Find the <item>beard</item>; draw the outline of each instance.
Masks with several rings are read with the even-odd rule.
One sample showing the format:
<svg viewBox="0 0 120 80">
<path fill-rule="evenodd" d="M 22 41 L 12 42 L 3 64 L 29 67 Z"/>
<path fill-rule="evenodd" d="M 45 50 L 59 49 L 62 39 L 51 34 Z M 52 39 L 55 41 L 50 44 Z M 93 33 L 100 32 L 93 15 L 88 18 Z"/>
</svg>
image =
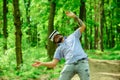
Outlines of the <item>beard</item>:
<svg viewBox="0 0 120 80">
<path fill-rule="evenodd" d="M 57 39 L 59 40 L 55 43 L 61 43 L 63 39 L 63 36 L 61 36 Z"/>
</svg>

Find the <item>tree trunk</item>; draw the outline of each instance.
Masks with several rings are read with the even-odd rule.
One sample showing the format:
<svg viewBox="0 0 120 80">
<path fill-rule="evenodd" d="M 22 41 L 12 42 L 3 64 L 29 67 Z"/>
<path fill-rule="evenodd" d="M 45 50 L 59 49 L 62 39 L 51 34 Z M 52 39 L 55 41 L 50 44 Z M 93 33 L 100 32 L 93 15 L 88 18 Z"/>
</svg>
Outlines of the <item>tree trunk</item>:
<svg viewBox="0 0 120 80">
<path fill-rule="evenodd" d="M 111 48 L 115 47 L 115 30 L 114 23 L 117 23 L 112 19 L 114 19 L 115 15 L 114 17 L 115 11 L 115 6 L 111 11 L 111 19 L 112 17 L 111 22 L 112 23 L 111 30 Z"/>
<path fill-rule="evenodd" d="M 7 30 L 7 15 L 8 9 L 7 4 L 7 0 L 3 0 L 3 32 L 4 38 L 3 42 L 4 40 L 4 45 L 3 50 L 4 48 L 4 53 L 5 55 L 5 51 L 7 50 L 7 39 L 8 35 Z"/>
<path fill-rule="evenodd" d="M 85 4 L 85 0 L 80 0 L 81 2 L 80 1 L 81 4 L 80 9 L 80 13 L 79 18 L 85 22 L 86 20 L 86 11 Z M 85 40 L 84 44 L 84 48 L 87 49 L 88 49 L 88 45 L 87 34 L 87 26 L 86 28 L 84 38 L 84 42 Z"/>
<path fill-rule="evenodd" d="M 100 14 L 100 48 L 102 52 L 104 48 L 103 45 L 103 34 L 104 22 L 104 0 L 102 0 L 100 6 L 101 6 L 100 11 L 101 9 Z"/>
<path fill-rule="evenodd" d="M 106 21 L 105 21 L 106 22 L 106 35 L 107 35 L 107 38 L 106 38 L 106 48 L 110 48 L 110 45 L 109 45 L 110 44 L 110 20 L 109 19 L 107 20 L 107 17 L 106 17 L 106 19 L 105 19 Z M 108 16 L 110 18 L 110 11 L 108 11 L 108 14 L 106 16 Z M 106 1 L 106 2 L 109 5 L 109 0 Z M 108 21 L 108 22 L 107 22 Z"/>
<path fill-rule="evenodd" d="M 115 40 L 114 42 L 115 35 L 113 31 L 114 31 L 113 23 L 114 23 L 113 19 L 113 15 L 114 9 L 111 9 L 109 13 L 110 21 L 110 30 L 109 28 L 110 34 L 109 32 L 110 36 L 110 41 L 109 45 L 111 45 L 108 47 L 113 48 L 115 45 Z M 112 5 L 110 3 L 109 1 L 109 5 Z"/>
<path fill-rule="evenodd" d="M 21 64 L 23 63 L 22 56 L 22 54 L 21 43 L 22 45 L 21 41 L 22 37 L 21 26 L 20 15 L 19 4 L 19 0 L 13 0 L 13 4 L 14 12 L 13 11 L 14 19 L 14 23 L 16 31 L 15 34 L 15 38 L 16 36 L 15 41 L 15 45 L 16 49 L 15 47 L 16 53 L 16 57 L 17 65 L 17 69 L 20 69 Z"/>
<path fill-rule="evenodd" d="M 27 41 L 30 45 L 31 44 L 32 38 L 31 39 L 32 34 L 31 31 L 30 18 L 30 8 L 31 0 L 24 0 L 24 3 L 26 11 L 26 17 L 28 30 L 27 31 L 27 36 L 28 34 Z"/>
<path fill-rule="evenodd" d="M 50 12 L 48 26 L 48 36 L 51 34 L 54 29 L 54 24 L 53 26 L 54 22 L 54 19 L 56 6 L 56 3 L 52 1 L 50 1 Z M 48 39 L 47 52 L 47 53 L 49 57 L 50 60 L 51 58 L 52 60 L 53 56 L 55 49 L 55 44 Z"/>
<path fill-rule="evenodd" d="M 116 32 L 117 30 L 116 39 L 116 45 L 119 46 L 120 46 L 120 25 L 117 24 L 120 24 L 119 20 L 120 22 L 120 0 L 117 0 L 116 2 L 117 6 L 116 13 L 117 19 L 117 23 Z"/>
<path fill-rule="evenodd" d="M 33 47 L 37 45 L 37 23 L 33 25 L 32 30 L 32 44 L 31 44 Z"/>
<path fill-rule="evenodd" d="M 92 35 L 93 31 L 92 33 L 92 28 L 93 26 L 92 25 L 88 27 L 90 27 L 89 31 L 90 29 L 89 33 L 90 31 L 90 49 L 93 49 L 93 44 Z M 89 10 L 90 14 L 90 19 L 93 20 L 92 15 L 92 1 L 90 0 L 90 12 Z"/>
<path fill-rule="evenodd" d="M 109 11 L 108 14 L 109 18 L 109 22 L 108 25 L 109 25 L 107 29 L 108 31 L 107 30 L 108 42 L 108 48 L 111 48 L 111 35 L 112 31 L 111 33 L 112 28 L 111 17 L 111 11 Z"/>
<path fill-rule="evenodd" d="M 97 49 L 98 47 L 98 24 L 97 26 L 98 18 L 98 7 L 97 0 L 95 0 L 95 4 L 94 9 L 95 14 L 94 21 L 95 21 L 94 28 L 95 33 L 94 34 L 94 49 Z"/>
<path fill-rule="evenodd" d="M 108 38 L 107 34 L 108 32 L 107 25 L 108 27 L 107 23 L 106 16 L 104 20 L 105 22 L 105 26 L 104 27 L 105 31 L 104 35 L 105 33 L 106 37 L 104 40 L 105 40 L 104 44 L 105 43 L 104 45 L 105 49 L 108 48 L 108 43 L 107 38 L 108 40 L 107 36 Z M 105 12 L 104 15 L 106 15 Z"/>
</svg>

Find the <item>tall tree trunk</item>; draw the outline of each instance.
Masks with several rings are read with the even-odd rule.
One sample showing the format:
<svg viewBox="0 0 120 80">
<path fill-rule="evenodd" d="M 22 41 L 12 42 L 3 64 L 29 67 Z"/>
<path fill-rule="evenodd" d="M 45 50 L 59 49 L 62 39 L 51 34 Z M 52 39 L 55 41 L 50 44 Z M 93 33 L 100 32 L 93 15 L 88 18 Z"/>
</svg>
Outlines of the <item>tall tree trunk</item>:
<svg viewBox="0 0 120 80">
<path fill-rule="evenodd" d="M 85 22 L 86 20 L 86 11 L 85 4 L 85 0 L 80 0 L 81 2 L 80 1 L 81 4 L 80 9 L 80 13 L 79 18 Z M 88 45 L 87 34 L 87 27 L 86 27 L 84 39 L 85 42 L 83 43 L 85 44 L 84 47 L 86 49 L 88 49 Z"/>
<path fill-rule="evenodd" d="M 115 39 L 114 41 L 115 37 L 115 33 L 112 31 L 115 31 L 113 25 L 114 21 L 111 20 L 113 19 L 111 19 L 110 23 L 111 21 L 110 31 L 111 31 L 110 35 L 111 33 L 111 39 L 110 43 L 111 41 L 110 45 L 112 46 L 109 47 L 113 48 L 115 45 Z M 111 18 L 114 18 L 113 17 L 114 8 L 113 10 L 112 8 L 111 13 Z"/>
<path fill-rule="evenodd" d="M 108 41 L 107 41 L 107 37 L 109 37 L 107 36 L 108 30 L 107 30 L 107 26 L 109 26 L 107 25 L 107 21 L 105 16 L 105 19 L 104 18 L 105 26 L 104 26 L 104 31 L 106 32 L 104 34 L 106 35 L 106 38 L 104 39 L 106 41 L 104 42 L 105 44 L 104 45 L 105 48 L 108 48 Z M 106 15 L 105 12 L 104 15 Z M 105 11 L 106 12 L 106 11 Z"/>
<path fill-rule="evenodd" d="M 28 38 L 27 39 L 28 43 L 32 44 L 31 43 L 32 39 L 31 37 L 32 35 L 31 31 L 30 18 L 30 8 L 31 0 L 24 0 L 24 3 L 26 11 L 26 17 L 28 30 L 27 31 Z"/>
<path fill-rule="evenodd" d="M 119 46 L 120 46 L 120 25 L 117 25 L 120 24 L 119 20 L 120 22 L 120 0 L 116 0 L 117 7 L 116 10 L 117 22 L 116 32 L 117 30 L 116 39 L 116 45 Z"/>
<path fill-rule="evenodd" d="M 4 48 L 3 46 L 4 50 L 4 55 L 5 53 L 5 52 L 7 49 L 7 39 L 8 35 L 7 30 L 7 15 L 8 9 L 7 4 L 7 0 L 3 0 L 3 29 L 4 41 Z"/>
<path fill-rule="evenodd" d="M 111 43 L 112 45 L 111 46 L 112 48 L 115 47 L 115 30 L 116 30 L 114 26 L 116 26 L 114 24 L 116 23 L 115 18 L 115 11 L 116 7 L 112 7 L 114 8 L 111 10 L 111 19 L 112 17 L 111 22 L 112 24 L 111 33 L 112 31 L 111 36 Z M 115 3 L 114 1 L 113 3 Z M 119 16 L 118 15 L 118 17 L 119 17 Z"/>
<path fill-rule="evenodd" d="M 109 27 L 108 25 L 107 30 L 108 42 L 108 48 L 111 48 L 111 35 L 112 31 L 111 33 L 112 28 L 111 17 L 111 12 L 110 9 L 108 13 L 109 19 L 109 25 L 108 23 Z"/>
<path fill-rule="evenodd" d="M 99 9 L 101 10 L 100 13 L 100 48 L 102 52 L 104 48 L 103 45 L 103 34 L 104 22 L 104 0 L 102 0 L 100 4 L 101 8 Z"/>
<path fill-rule="evenodd" d="M 54 24 L 53 26 L 54 22 L 54 19 L 56 6 L 56 3 L 52 1 L 50 1 L 50 12 L 48 26 L 48 36 L 51 34 L 54 29 Z M 49 57 L 50 60 L 51 58 L 52 60 L 53 56 L 55 49 L 55 44 L 48 39 L 47 52 L 47 53 Z"/>
<path fill-rule="evenodd" d="M 89 31 L 90 29 L 89 33 L 90 31 L 90 49 L 93 49 L 93 44 L 92 35 L 93 31 L 92 33 L 92 28 L 93 26 L 92 25 L 88 27 L 90 27 Z M 89 10 L 90 14 L 90 19 L 93 20 L 92 15 L 92 1 L 90 0 L 90 4 L 89 2 L 90 6 L 90 12 Z"/>
<path fill-rule="evenodd" d="M 106 22 L 106 35 L 107 35 L 107 38 L 106 38 L 106 48 L 110 48 L 110 20 L 109 19 L 107 20 L 107 17 L 106 18 L 105 20 L 106 20 L 105 22 Z M 108 14 L 106 16 L 108 16 L 110 18 L 110 11 L 108 11 Z M 110 0 L 108 0 L 106 2 L 109 5 L 109 2 Z M 107 22 L 108 21 L 108 22 Z"/>
<path fill-rule="evenodd" d="M 21 43 L 22 45 L 21 41 L 22 37 L 21 26 L 20 15 L 19 4 L 19 0 L 13 0 L 13 4 L 14 12 L 13 11 L 14 19 L 14 23 L 16 31 L 15 34 L 15 38 L 16 36 L 15 41 L 15 45 L 16 49 L 15 47 L 16 53 L 16 57 L 17 65 L 17 69 L 20 69 L 21 64 L 23 63 L 22 56 L 22 52 Z"/>
<path fill-rule="evenodd" d="M 30 45 L 35 46 L 37 45 L 37 23 L 33 25 L 32 30 L 32 44 Z"/>
<path fill-rule="evenodd" d="M 109 28 L 110 27 L 109 31 L 110 37 L 109 42 L 110 40 L 109 44 L 109 48 L 113 48 L 115 45 L 115 40 L 114 42 L 115 35 L 113 31 L 114 31 L 113 23 L 114 24 L 113 18 L 114 16 L 113 17 L 114 9 L 113 7 L 109 12 L 110 24 Z M 112 4 L 109 0 L 109 5 L 111 5 Z"/>
<path fill-rule="evenodd" d="M 95 4 L 94 9 L 95 14 L 94 21 L 95 21 L 94 28 L 95 33 L 94 34 L 94 49 L 97 49 L 98 47 L 98 24 L 97 26 L 98 18 L 98 5 L 97 0 L 95 0 Z"/>
</svg>

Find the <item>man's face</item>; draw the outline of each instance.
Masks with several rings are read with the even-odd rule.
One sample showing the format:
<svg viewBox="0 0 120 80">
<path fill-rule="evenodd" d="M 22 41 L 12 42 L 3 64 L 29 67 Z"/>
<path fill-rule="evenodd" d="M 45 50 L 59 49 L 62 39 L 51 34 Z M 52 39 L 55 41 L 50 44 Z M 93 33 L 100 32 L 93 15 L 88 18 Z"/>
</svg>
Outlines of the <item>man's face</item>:
<svg viewBox="0 0 120 80">
<path fill-rule="evenodd" d="M 60 34 L 56 35 L 55 34 L 54 41 L 56 43 L 61 43 L 63 39 L 63 36 Z"/>
</svg>

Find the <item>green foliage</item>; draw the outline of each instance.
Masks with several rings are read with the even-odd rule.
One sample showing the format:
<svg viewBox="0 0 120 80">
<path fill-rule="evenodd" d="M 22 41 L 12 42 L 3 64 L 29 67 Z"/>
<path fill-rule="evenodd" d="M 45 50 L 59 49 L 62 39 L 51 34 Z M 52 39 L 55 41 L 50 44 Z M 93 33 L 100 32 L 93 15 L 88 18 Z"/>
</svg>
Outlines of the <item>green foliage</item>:
<svg viewBox="0 0 120 80">
<path fill-rule="evenodd" d="M 0 80 L 2 76 L 5 80 L 24 80 L 39 79 L 40 77 L 44 77 L 44 75 L 50 80 L 54 78 L 58 78 L 59 74 L 61 71 L 62 66 L 65 61 L 66 60 L 62 59 L 55 70 L 48 70 L 47 68 L 43 67 L 35 68 L 31 66 L 34 62 L 36 60 L 44 61 L 48 61 L 48 57 L 47 54 L 45 47 L 47 44 L 48 34 L 47 36 L 48 28 L 48 23 L 50 8 L 50 2 L 47 0 L 31 0 L 31 3 L 29 8 L 30 12 L 27 14 L 30 15 L 30 24 L 27 23 L 25 6 L 23 0 L 19 0 L 21 16 L 22 26 L 22 47 L 23 63 L 20 70 L 18 71 L 16 70 L 15 41 L 15 27 L 13 21 L 13 7 L 12 0 L 8 0 L 8 12 L 7 16 L 8 20 L 8 29 L 7 27 L 8 32 L 7 45 L 8 48 L 4 55 L 3 52 L 3 38 L 2 27 L 3 25 L 2 8 L 3 3 L 2 0 L 0 2 L 0 28 L 0 76 Z M 105 2 L 104 11 L 105 9 L 105 20 L 106 20 L 104 24 L 104 37 L 103 35 L 104 41 L 105 50 L 106 51 L 102 52 L 99 50 L 87 50 L 88 56 L 91 58 L 99 59 L 116 60 L 120 60 L 120 48 L 119 44 L 116 44 L 120 42 L 116 42 L 115 46 L 111 49 L 107 50 L 107 48 L 110 48 L 106 44 L 106 42 L 108 42 L 107 36 L 109 35 L 105 32 L 107 31 L 111 31 L 109 33 L 113 32 L 112 34 L 116 36 L 114 40 L 118 40 L 119 41 L 119 34 L 115 28 L 120 27 L 119 12 L 118 3 L 113 1 L 114 0 L 107 1 L 109 2 Z M 61 34 L 68 36 L 70 34 L 75 30 L 76 24 L 73 19 L 68 18 L 65 14 L 65 11 L 72 11 L 79 15 L 79 9 L 81 5 L 80 0 L 72 0 L 68 1 L 64 0 L 51 0 L 56 2 L 56 10 L 54 20 L 54 29 L 58 30 Z M 95 5 L 93 0 L 84 0 L 86 3 L 86 19 L 87 33 L 87 37 L 89 41 L 94 41 L 94 25 L 97 25 L 99 28 L 99 22 L 95 22 L 94 18 L 95 10 L 94 12 Z M 37 29 L 37 39 L 39 38 L 39 40 L 37 40 L 37 44 L 34 41 L 33 44 L 36 44 L 34 47 L 30 47 L 32 42 L 28 42 L 27 38 L 28 38 L 27 32 L 28 30 L 28 25 L 31 25 L 31 30 L 33 37 L 34 35 L 34 29 Z M 91 28 L 92 30 L 92 36 L 89 31 Z M 112 31 L 111 28 L 111 21 L 112 23 Z"/>
<path fill-rule="evenodd" d="M 116 51 L 114 50 L 118 51 L 117 50 L 119 51 L 120 49 L 120 45 L 119 44 L 117 45 L 111 50 Z"/>
<path fill-rule="evenodd" d="M 65 61 L 63 58 L 54 70 L 52 69 L 48 70 L 46 67 L 42 67 L 36 68 L 32 67 L 32 63 L 33 64 L 35 60 L 46 61 L 48 61 L 47 58 L 48 60 L 47 56 L 46 49 L 45 49 L 42 47 L 31 47 L 27 48 L 23 47 L 26 49 L 23 49 L 23 59 L 24 61 L 22 65 L 21 64 L 21 69 L 18 71 L 16 71 L 16 62 L 14 48 L 12 48 L 8 50 L 7 50 L 6 54 L 1 56 L 0 59 L 0 64 L 3 64 L 1 65 L 0 66 L 0 76 L 5 77 L 3 78 L 7 77 L 7 80 L 14 79 L 12 80 L 20 79 L 18 80 L 34 79 L 40 79 L 41 77 L 45 78 L 44 76 L 45 74 L 47 78 L 51 80 L 52 79 L 58 78 L 62 68 Z M 88 53 L 89 58 L 101 59 L 112 60 L 120 60 L 120 51 L 118 50 L 105 50 L 105 52 L 102 52 L 98 50 L 89 50 L 85 51 Z"/>
<path fill-rule="evenodd" d="M 7 75 L 7 80 L 12 80 L 10 79 L 14 80 L 18 79 L 20 80 L 35 79 L 39 78 L 43 75 L 48 75 L 48 78 L 57 78 L 59 74 L 57 73 L 54 73 L 53 75 L 53 69 L 51 70 L 47 70 L 47 68 L 45 67 L 34 68 L 32 65 L 34 62 L 34 61 L 38 60 L 43 61 L 47 61 L 47 57 L 46 50 L 44 48 L 38 47 L 30 47 L 27 49 L 23 49 L 23 59 L 24 61 L 22 65 L 21 64 L 21 68 L 18 72 L 16 69 L 16 58 L 15 60 L 16 56 L 15 58 L 14 47 L 12 50 L 12 48 L 9 50 L 7 50 L 6 54 L 2 55 L 0 58 L 0 64 L 3 64 L 1 65 L 0 66 L 0 73 L 1 71 L 0 76 L 1 76 L 5 78 Z M 59 69 L 60 68 L 56 69 L 59 70 Z M 56 72 L 56 70 L 54 71 Z"/>
<path fill-rule="evenodd" d="M 112 60 L 120 60 L 120 51 L 118 50 L 108 49 L 110 50 L 104 50 L 106 51 L 102 52 L 99 50 L 89 50 L 85 51 L 87 52 L 89 57 L 92 58 L 99 59 Z"/>
</svg>

